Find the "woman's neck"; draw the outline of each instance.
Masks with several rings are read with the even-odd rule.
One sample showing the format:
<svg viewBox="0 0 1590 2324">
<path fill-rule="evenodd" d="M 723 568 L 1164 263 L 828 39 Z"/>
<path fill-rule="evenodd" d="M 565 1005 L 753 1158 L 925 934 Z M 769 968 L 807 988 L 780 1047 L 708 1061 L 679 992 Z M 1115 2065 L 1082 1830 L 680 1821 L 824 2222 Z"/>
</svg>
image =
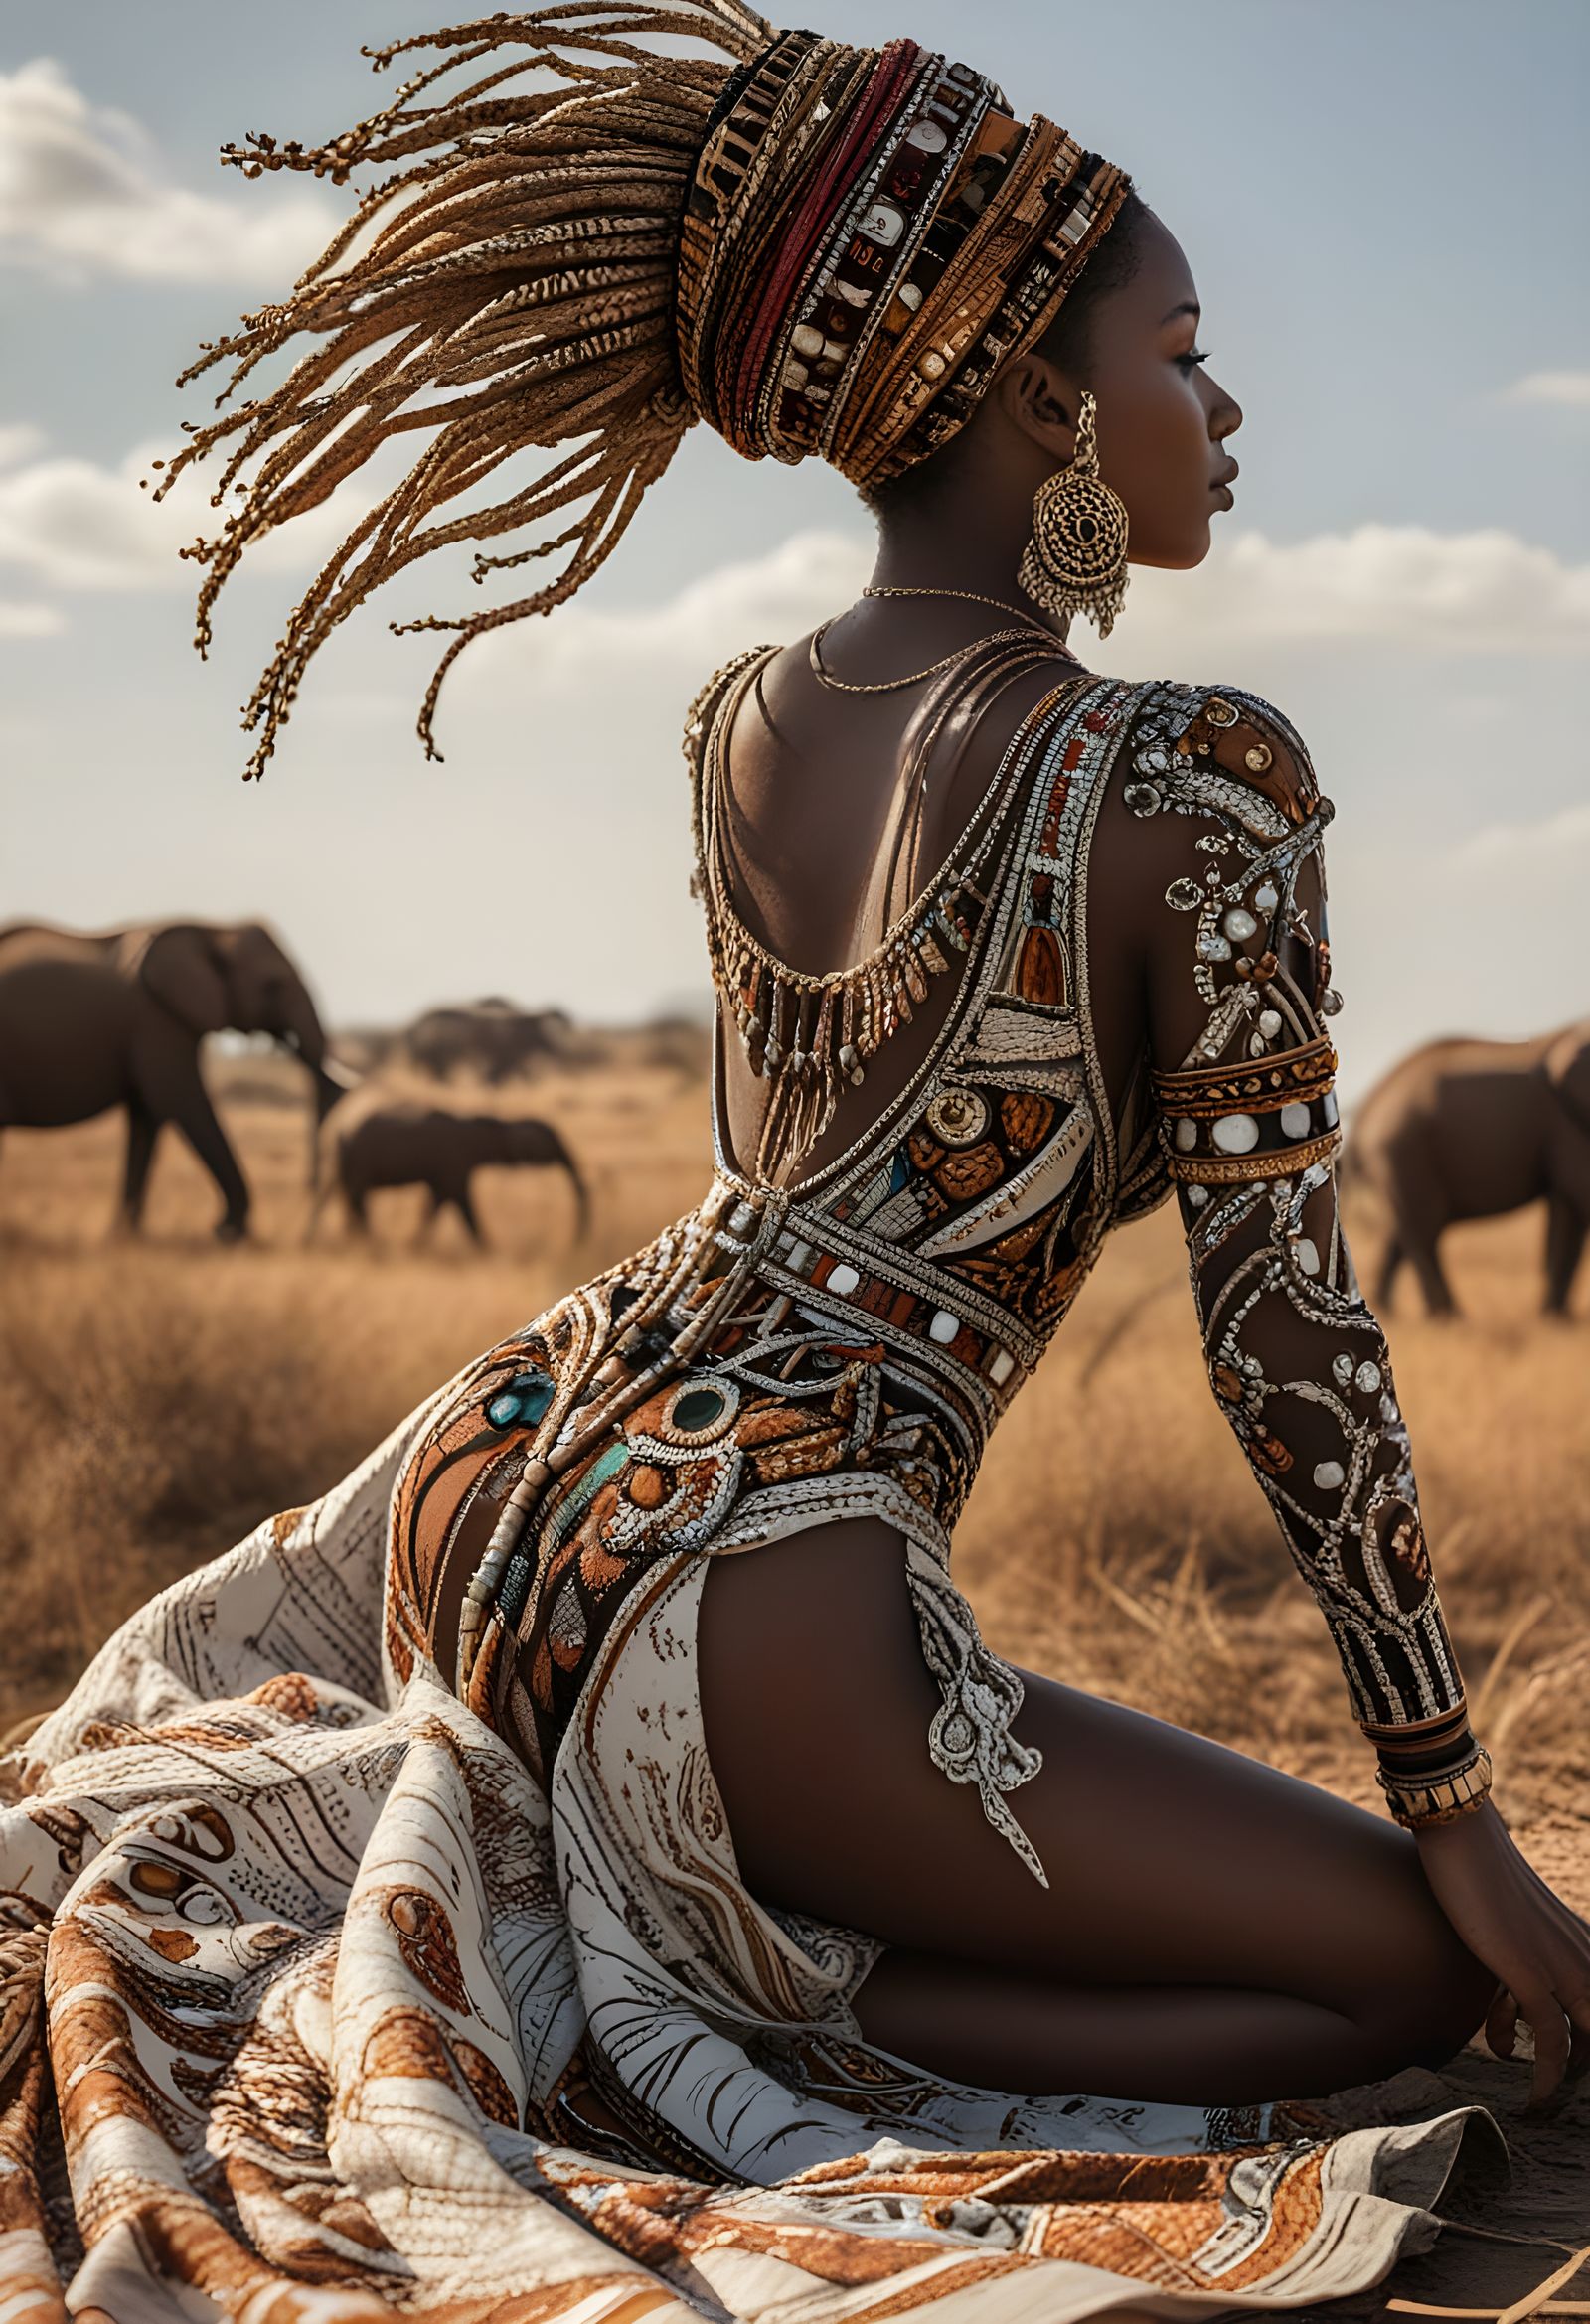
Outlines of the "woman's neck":
<svg viewBox="0 0 1590 2324">
<path fill-rule="evenodd" d="M 1049 614 L 1027 596 L 1016 576 L 1028 534 L 1015 539 L 1016 526 L 999 522 L 995 512 L 985 511 L 974 521 L 969 511 L 958 512 L 938 501 L 898 511 L 881 524 L 877 555 L 870 582 L 873 588 L 948 590 L 991 598 L 1049 630 L 1059 643 L 1065 644 L 1071 616 Z"/>
</svg>

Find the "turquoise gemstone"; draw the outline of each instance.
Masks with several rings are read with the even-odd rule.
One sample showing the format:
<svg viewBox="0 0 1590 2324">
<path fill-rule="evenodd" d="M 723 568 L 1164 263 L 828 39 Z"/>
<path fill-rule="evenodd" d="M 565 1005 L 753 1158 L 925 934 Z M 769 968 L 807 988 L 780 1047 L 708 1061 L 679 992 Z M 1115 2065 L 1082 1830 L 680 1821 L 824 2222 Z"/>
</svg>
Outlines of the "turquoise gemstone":
<svg viewBox="0 0 1590 2324">
<path fill-rule="evenodd" d="M 530 1422 L 540 1421 L 550 1407 L 556 1391 L 556 1384 L 548 1374 L 538 1369 L 518 1374 L 509 1385 L 519 1398 L 523 1418 Z"/>
<path fill-rule="evenodd" d="M 498 1430 L 535 1424 L 545 1415 L 555 1396 L 555 1382 L 542 1371 L 528 1371 L 517 1375 L 488 1399 L 485 1408 L 485 1416 L 489 1425 Z"/>
</svg>

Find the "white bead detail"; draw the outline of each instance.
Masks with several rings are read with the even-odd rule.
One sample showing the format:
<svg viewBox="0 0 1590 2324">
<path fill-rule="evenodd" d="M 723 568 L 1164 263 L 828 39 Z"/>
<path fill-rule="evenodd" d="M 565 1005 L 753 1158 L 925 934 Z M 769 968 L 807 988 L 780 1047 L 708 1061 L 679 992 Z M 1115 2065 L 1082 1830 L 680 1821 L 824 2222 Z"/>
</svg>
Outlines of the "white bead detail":
<svg viewBox="0 0 1590 2324">
<path fill-rule="evenodd" d="M 847 1296 L 858 1288 L 861 1278 L 858 1270 L 852 1265 L 841 1263 L 831 1270 L 826 1280 L 826 1289 L 838 1296 Z"/>
<path fill-rule="evenodd" d="M 1345 1482 L 1345 1471 L 1341 1464 L 1335 1461 L 1325 1461 L 1316 1466 L 1313 1472 L 1313 1479 L 1316 1486 L 1323 1490 L 1335 1490 Z"/>
<path fill-rule="evenodd" d="M 1207 1204 L 1209 1197 L 1208 1189 L 1200 1184 L 1191 1184 L 1187 1190 L 1188 1200 L 1191 1207 L 1198 1211 Z"/>
<path fill-rule="evenodd" d="M 1377 1364 L 1370 1360 L 1366 1360 L 1358 1366 L 1355 1377 L 1357 1386 L 1364 1394 L 1372 1394 L 1381 1387 L 1381 1373 Z"/>
<path fill-rule="evenodd" d="M 1309 1106 L 1301 1102 L 1294 1102 L 1282 1107 L 1280 1115 L 1280 1125 L 1284 1136 L 1291 1140 L 1299 1140 L 1307 1135 L 1311 1127 L 1311 1116 Z"/>
<path fill-rule="evenodd" d="M 1257 1120 L 1251 1115 L 1239 1113 L 1217 1119 L 1212 1128 L 1212 1143 L 1218 1152 L 1235 1155 L 1250 1152 L 1258 1145 L 1260 1132 Z"/>
<path fill-rule="evenodd" d="M 928 1327 L 928 1336 L 934 1342 L 943 1345 L 951 1343 L 959 1333 L 961 1326 L 961 1319 L 949 1310 L 939 1310 L 933 1315 Z"/>
<path fill-rule="evenodd" d="M 1254 916 L 1243 907 L 1235 906 L 1225 912 L 1221 923 L 1225 934 L 1235 942 L 1245 941 L 1256 933 L 1258 924 Z"/>
<path fill-rule="evenodd" d="M 1195 1147 L 1197 1140 L 1197 1122 L 1191 1118 L 1180 1118 L 1175 1125 L 1174 1142 L 1178 1151 L 1189 1152 Z"/>
<path fill-rule="evenodd" d="M 1254 900 L 1259 909 L 1267 913 L 1273 911 L 1279 902 L 1278 890 L 1267 880 L 1256 891 Z"/>
<path fill-rule="evenodd" d="M 989 1376 L 995 1385 L 1003 1385 L 1015 1368 L 1015 1357 L 1007 1350 L 1001 1347 L 996 1352 L 989 1366 Z"/>
<path fill-rule="evenodd" d="M 1257 1021 L 1260 1032 L 1268 1038 L 1273 1038 L 1282 1031 L 1283 1020 L 1279 1012 L 1271 1008 L 1264 1008 L 1260 1013 Z"/>
<path fill-rule="evenodd" d="M 1320 1273 L 1320 1258 L 1316 1244 L 1310 1237 L 1299 1237 L 1294 1246 L 1297 1263 L 1302 1272 L 1310 1276 Z"/>
</svg>

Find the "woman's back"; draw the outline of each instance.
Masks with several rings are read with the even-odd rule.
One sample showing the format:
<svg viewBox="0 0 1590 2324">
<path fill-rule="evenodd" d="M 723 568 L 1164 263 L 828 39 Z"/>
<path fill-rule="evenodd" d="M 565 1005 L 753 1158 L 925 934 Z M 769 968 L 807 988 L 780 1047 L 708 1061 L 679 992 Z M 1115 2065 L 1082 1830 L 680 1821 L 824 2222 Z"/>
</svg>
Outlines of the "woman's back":
<svg viewBox="0 0 1590 2324">
<path fill-rule="evenodd" d="M 809 978 L 858 967 L 954 858 L 969 836 L 1015 810 L 1008 773 L 1013 740 L 1054 688 L 1087 675 L 1058 639 L 1011 608 L 1009 621 L 962 606 L 863 606 L 846 615 L 844 645 L 804 638 L 762 660 L 732 702 L 716 743 L 730 909 L 776 961 Z M 867 1063 L 865 1081 L 839 1086 L 834 1121 L 789 1167 L 791 1181 L 827 1163 L 863 1134 L 918 1071 L 957 1004 L 961 962 L 955 957 Z M 766 1108 L 767 1085 L 725 1023 L 721 1106 L 727 1156 L 749 1162 Z M 890 682 L 891 672 L 932 672 L 906 688 Z"/>
</svg>

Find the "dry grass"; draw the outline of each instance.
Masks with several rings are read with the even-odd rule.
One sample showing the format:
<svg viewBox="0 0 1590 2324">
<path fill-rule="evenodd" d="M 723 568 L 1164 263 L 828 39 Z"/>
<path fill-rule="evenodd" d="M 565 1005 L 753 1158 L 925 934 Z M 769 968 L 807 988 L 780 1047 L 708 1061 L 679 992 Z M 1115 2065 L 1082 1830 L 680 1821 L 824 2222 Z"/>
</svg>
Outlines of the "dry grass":
<svg viewBox="0 0 1590 2324">
<path fill-rule="evenodd" d="M 336 1222 L 304 1250 L 306 1125 L 265 1062 L 245 1057 L 225 1068 L 223 1107 L 256 1193 L 253 1247 L 222 1249 L 208 1235 L 219 1201 L 184 1147 L 168 1135 L 157 1162 L 147 1236 L 134 1246 L 108 1239 L 120 1151 L 115 1119 L 68 1132 L 6 1135 L 0 1169 L 0 1558 L 9 1618 L 0 1636 L 0 1727 L 60 1696 L 100 1638 L 152 1590 L 242 1534 L 263 1513 L 304 1500 L 332 1481 L 442 1377 L 593 1268 L 619 1258 L 699 1196 L 707 1164 L 702 1087 L 637 1044 L 599 1073 L 554 1075 L 485 1102 L 550 1114 L 589 1168 L 595 1218 L 588 1243 L 571 1251 L 567 1188 L 536 1173 L 484 1172 L 477 1193 L 495 1253 L 477 1257 L 449 1221 L 428 1250 L 411 1249 L 418 1195 L 377 1196 L 375 1247 L 350 1246 Z M 1377 1796 L 1327 1635 L 1208 1393 L 1198 1358 L 1176 1220 L 1168 1210 L 1112 1244 L 1039 1378 L 1013 1411 L 980 1480 L 958 1545 L 958 1571 L 995 1644 L 1018 1660 L 1192 1726 L 1366 1801 Z M 1430 1532 L 1456 1645 L 1499 1766 L 1498 1797 L 1539 1866 L 1582 1911 L 1590 1906 L 1585 1701 L 1590 1653 L 1590 1325 L 1537 1319 L 1539 1221 L 1533 1214 L 1455 1235 L 1451 1255 L 1467 1320 L 1439 1327 L 1408 1312 L 1388 1319 Z"/>
</svg>

